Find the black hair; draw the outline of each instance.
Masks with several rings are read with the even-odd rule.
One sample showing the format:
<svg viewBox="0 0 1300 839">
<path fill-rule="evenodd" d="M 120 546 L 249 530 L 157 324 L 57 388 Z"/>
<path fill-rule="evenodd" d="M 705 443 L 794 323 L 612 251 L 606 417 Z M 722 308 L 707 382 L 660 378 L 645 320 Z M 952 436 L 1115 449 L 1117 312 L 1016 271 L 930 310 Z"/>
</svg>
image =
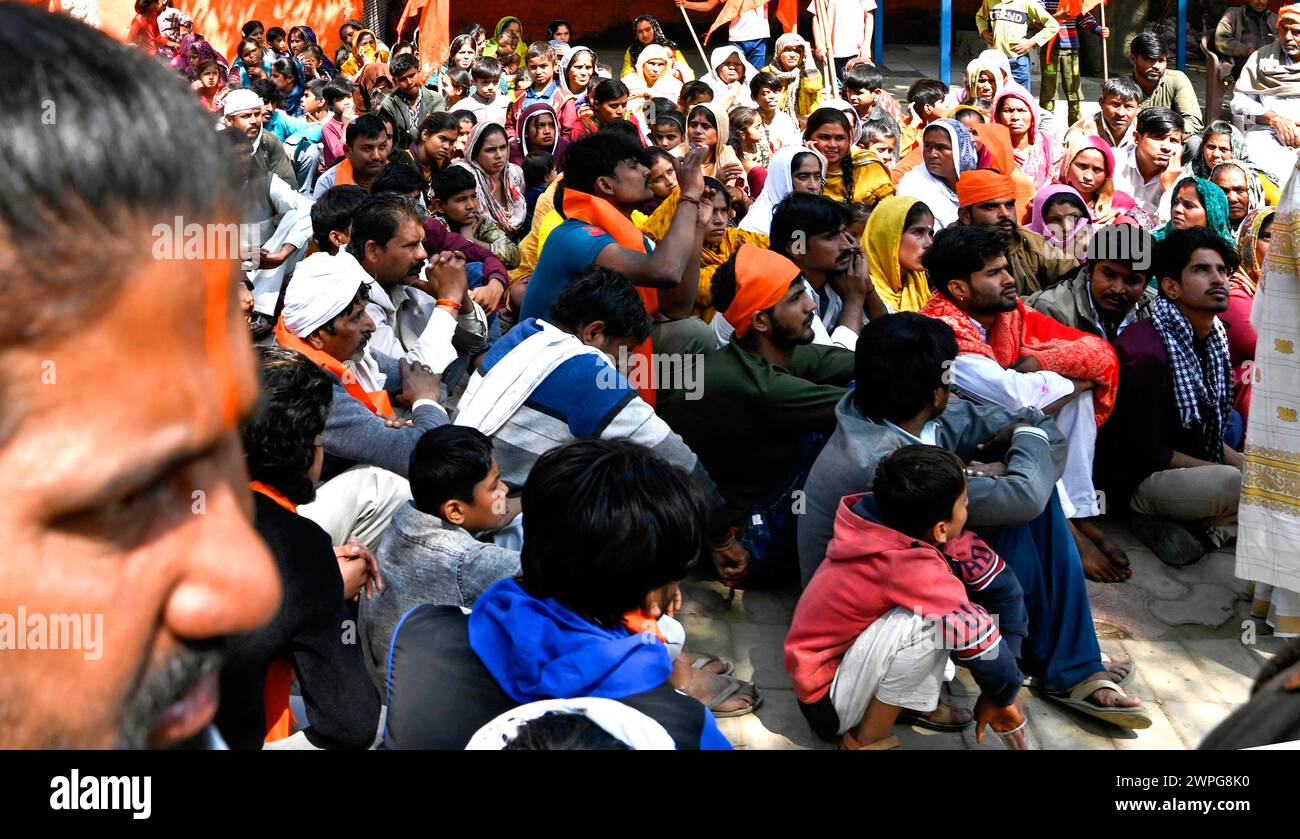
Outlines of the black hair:
<svg viewBox="0 0 1300 839">
<path fill-rule="evenodd" d="M 919 223 L 923 216 L 929 216 L 933 220 L 934 216 L 933 212 L 923 201 L 916 201 L 909 209 L 904 219 L 903 228 L 904 232 L 909 228 Z"/>
<path fill-rule="evenodd" d="M 462 124 L 467 123 L 471 126 L 475 126 L 479 123 L 477 116 L 474 112 L 465 110 L 459 110 L 452 112 L 457 119 L 458 133 Z"/>
<path fill-rule="evenodd" d="M 932 245 L 922 258 L 931 289 L 951 298 L 948 285 L 951 280 L 966 279 L 972 274 L 982 270 L 987 260 L 1005 255 L 1008 243 L 1006 237 L 995 228 L 982 225 L 954 225 L 939 231 L 935 236 Z"/>
<path fill-rule="evenodd" d="M 311 79 L 305 86 L 305 90 L 309 90 L 316 97 L 324 102 L 324 92 L 327 85 L 328 81 L 324 79 Z"/>
<path fill-rule="evenodd" d="M 492 56 L 480 56 L 475 59 L 470 68 L 471 77 L 474 81 L 499 79 L 503 72 L 500 60 Z"/>
<path fill-rule="evenodd" d="M 274 72 L 292 79 L 297 83 L 298 77 L 296 64 L 294 59 L 286 58 L 278 58 L 272 62 L 272 72 Z"/>
<path fill-rule="evenodd" d="M 767 87 L 775 91 L 779 92 L 783 90 L 783 86 L 778 78 L 772 73 L 765 71 L 759 71 L 749 83 L 749 89 L 753 98 L 757 100 L 759 90 L 763 87 Z"/>
<path fill-rule="evenodd" d="M 528 535 L 521 552 L 522 586 L 536 598 L 551 597 L 592 621 L 608 627 L 621 627 L 623 614 L 641 606 L 648 592 L 684 578 L 708 553 L 709 502 L 695 478 L 642 446 L 628 441 L 582 439 L 551 449 L 536 461 L 523 488 L 523 525 Z"/>
<path fill-rule="evenodd" d="M 834 106 L 825 106 L 817 109 L 808 117 L 803 137 L 807 142 L 818 129 L 833 122 L 843 128 L 851 141 L 854 135 L 853 126 L 845 113 Z M 853 160 L 852 147 L 842 157 L 840 163 L 841 175 L 845 203 L 849 202 L 854 192 L 855 178 L 855 164 Z"/>
<path fill-rule="evenodd" d="M 393 58 L 389 64 L 389 71 L 395 81 L 399 76 L 414 70 L 419 71 L 419 60 L 414 55 L 404 53 Z"/>
<path fill-rule="evenodd" d="M 261 98 L 265 104 L 269 104 L 278 109 L 282 106 L 284 100 L 284 96 L 276 86 L 275 83 L 268 78 L 253 80 L 249 88 Z"/>
<path fill-rule="evenodd" d="M 460 166 L 449 166 L 436 175 L 433 181 L 433 194 L 440 201 L 445 202 L 458 193 L 476 189 L 476 182 L 473 175 L 465 168 Z"/>
<path fill-rule="evenodd" d="M 481 25 L 470 21 L 463 26 L 460 34 L 475 37 L 480 34 L 486 35 L 486 29 Z"/>
<path fill-rule="evenodd" d="M 631 63 L 635 66 L 643 50 L 649 44 L 643 44 L 635 35 L 635 29 L 640 22 L 645 21 L 650 23 L 654 32 L 654 38 L 653 43 L 668 49 L 672 55 L 677 53 L 678 47 L 676 43 L 666 37 L 661 24 L 655 16 L 647 14 L 641 14 L 634 21 L 634 34 L 633 41 L 628 51 Z"/>
<path fill-rule="evenodd" d="M 262 29 L 265 33 L 265 25 L 259 20 L 254 20 L 246 21 L 241 28 L 241 34 L 246 38 L 252 35 L 252 33 Z"/>
<path fill-rule="evenodd" d="M 848 215 L 848 223 L 851 225 L 860 222 L 868 221 L 872 211 L 872 207 L 862 202 L 852 202 L 847 205 Z"/>
<path fill-rule="evenodd" d="M 559 326 L 574 330 L 596 321 L 604 322 L 606 335 L 613 339 L 630 338 L 639 343 L 650 335 L 651 321 L 640 295 L 630 279 L 621 273 L 598 265 L 590 265 L 560 293 L 552 303 L 549 320 Z"/>
<path fill-rule="evenodd" d="M 736 152 L 738 157 L 742 157 L 744 150 L 744 133 L 761 119 L 757 109 L 744 106 L 737 106 L 728 111 L 728 119 L 730 127 L 728 143 Z"/>
<path fill-rule="evenodd" d="M 892 452 L 879 463 L 873 481 L 873 495 L 883 523 L 892 529 L 914 538 L 921 538 L 937 523 L 951 519 L 957 502 L 966 488 L 965 465 L 955 453 L 937 446 L 916 444 L 904 446 Z"/>
<path fill-rule="evenodd" d="M 1139 112 L 1136 121 L 1136 133 L 1163 137 L 1175 132 L 1182 133 L 1184 128 L 1184 123 L 1182 117 L 1172 109 L 1159 107 L 1150 107 Z"/>
<path fill-rule="evenodd" d="M 1131 77 L 1117 75 L 1109 78 L 1103 83 L 1099 100 L 1111 95 L 1120 97 L 1123 101 L 1132 101 L 1141 102 L 1144 96 L 1140 88 Z"/>
<path fill-rule="evenodd" d="M 723 198 L 726 206 L 729 211 L 732 209 L 732 199 L 730 194 L 726 187 L 722 182 L 715 178 L 710 176 L 705 176 L 704 181 L 706 189 L 712 189 L 716 196 Z"/>
<path fill-rule="evenodd" d="M 96 241 L 124 243 L 138 225 L 183 214 L 187 221 L 239 222 L 238 175 L 235 153 L 212 129 L 212 120 L 184 79 L 138 51 L 67 15 L 55 15 L 27 4 L 0 3 L 0 44 L 7 59 L 0 63 L 0 98 L 5 116 L 0 122 L 0 145 L 4 174 L 0 181 L 0 237 L 5 244 L 3 283 L 6 304 L 0 312 L 0 348 L 84 327 L 109 308 L 103 303 L 143 266 L 140 257 L 115 248 L 87 247 L 88 231 Z"/>
<path fill-rule="evenodd" d="M 338 76 L 328 81 L 323 90 L 323 97 L 328 105 L 332 108 L 335 102 L 346 97 L 353 95 L 354 87 L 352 83 L 343 76 Z"/>
<path fill-rule="evenodd" d="M 428 115 L 420 125 L 418 133 L 422 134 L 427 133 L 431 135 L 444 131 L 459 132 L 459 125 L 456 115 L 442 110 Z"/>
<path fill-rule="evenodd" d="M 600 131 L 582 137 L 570 144 L 565 154 L 565 182 L 568 187 L 585 193 L 594 194 L 596 181 L 599 177 L 613 176 L 619 163 L 629 159 L 639 159 L 641 146 L 638 141 L 620 133 Z"/>
<path fill-rule="evenodd" d="M 623 82 L 617 79 L 602 79 L 592 90 L 590 96 L 592 103 L 600 103 L 609 102 L 629 95 L 629 90 Z"/>
<path fill-rule="evenodd" d="M 345 141 L 348 146 L 353 146 L 359 139 L 375 139 L 388 134 L 388 128 L 384 121 L 373 113 L 368 113 L 359 117 L 347 126 L 345 134 Z"/>
<path fill-rule="evenodd" d="M 554 168 L 554 158 L 551 152 L 541 150 L 532 152 L 525 156 L 522 167 L 526 188 L 530 189 L 542 186 L 546 179 Z"/>
<path fill-rule="evenodd" d="M 855 349 L 855 384 L 852 392 L 854 405 L 862 415 L 878 423 L 886 420 L 897 423 L 911 419 L 932 403 L 935 390 L 946 385 L 945 376 L 959 351 L 953 331 L 944 321 L 911 312 L 902 312 L 870 320 L 863 328 Z"/>
<path fill-rule="evenodd" d="M 651 168 L 655 163 L 666 159 L 670 164 L 675 163 L 676 158 L 667 151 L 657 146 L 650 146 L 642 149 L 640 158 L 642 163 L 648 168 Z"/>
<path fill-rule="evenodd" d="M 941 81 L 933 79 L 919 79 L 912 83 L 907 92 L 907 101 L 918 109 L 927 106 L 934 106 L 943 100 L 948 95 L 949 87 Z"/>
<path fill-rule="evenodd" d="M 573 712 L 559 712 L 551 711 L 518 727 L 514 737 L 503 746 L 501 750 L 632 750 L 632 747 L 612 735 L 584 714 Z"/>
<path fill-rule="evenodd" d="M 1193 252 L 1199 249 L 1213 249 L 1223 259 L 1227 271 L 1230 275 L 1239 266 L 1240 258 L 1237 251 L 1215 231 L 1204 226 L 1172 230 L 1163 240 L 1156 242 L 1154 250 L 1153 271 L 1161 297 L 1165 294 L 1159 281 L 1168 276 L 1181 284 L 1183 270 L 1190 262 Z"/>
<path fill-rule="evenodd" d="M 548 40 L 554 40 L 556 30 L 561 26 L 570 29 L 570 33 L 572 34 L 572 27 L 567 20 L 558 18 L 551 21 L 547 27 L 547 36 Z"/>
<path fill-rule="evenodd" d="M 246 47 L 256 48 L 261 53 L 263 58 L 265 51 L 260 42 L 253 38 L 245 37 L 240 40 L 237 46 L 236 53 L 236 57 L 241 60 Z"/>
<path fill-rule="evenodd" d="M 415 51 L 416 46 L 413 41 L 403 39 L 396 42 L 390 49 L 390 54 L 395 58 L 401 52 L 405 50 Z M 390 72 L 392 72 L 392 68 L 390 63 Z"/>
<path fill-rule="evenodd" d="M 473 80 L 469 71 L 463 68 L 457 67 L 447 71 L 446 77 L 450 86 L 456 88 L 467 90 L 472 86 Z"/>
<path fill-rule="evenodd" d="M 370 194 L 375 195 L 389 193 L 393 193 L 405 195 L 415 194 L 423 196 L 426 185 L 424 178 L 412 168 L 404 165 L 388 164 L 381 171 L 370 187 Z"/>
<path fill-rule="evenodd" d="M 712 88 L 705 82 L 698 80 L 694 80 L 684 84 L 679 94 L 679 101 L 691 105 L 699 103 L 691 101 L 699 97 L 707 96 L 707 99 L 702 99 L 699 101 L 711 101 L 714 97 Z"/>
<path fill-rule="evenodd" d="M 420 437 L 409 458 L 408 474 L 413 502 L 416 509 L 428 515 L 441 517 L 441 508 L 448 500 L 457 500 L 472 504 L 474 500 L 474 487 L 489 476 L 493 460 L 493 440 L 472 426 L 442 425 L 426 432 Z"/>
<path fill-rule="evenodd" d="M 312 205 L 311 218 L 314 240 L 319 250 L 329 252 L 331 248 L 329 234 L 334 231 L 346 232 L 351 229 L 352 218 L 357 208 L 368 199 L 368 195 L 364 189 L 354 184 L 333 186 L 328 190 Z"/>
<path fill-rule="evenodd" d="M 1153 256 L 1154 240 L 1148 231 L 1135 224 L 1111 224 L 1095 228 L 1090 237 L 1087 253 L 1087 260 L 1089 264 L 1101 261 L 1115 261 L 1129 266 L 1131 270 L 1150 277 Z M 1147 265 L 1145 269 L 1135 268 L 1139 264 Z"/>
<path fill-rule="evenodd" d="M 1091 212 L 1081 198 L 1076 195 L 1065 192 L 1061 192 L 1054 195 L 1043 203 L 1041 207 L 1041 214 L 1045 216 L 1050 208 L 1059 204 L 1068 204 L 1082 212 L 1085 217 L 1090 217 Z"/>
<path fill-rule="evenodd" d="M 847 89 L 857 90 L 866 89 L 873 90 L 880 89 L 883 84 L 883 74 L 873 65 L 862 63 L 857 63 L 846 71 L 843 78 L 843 86 Z"/>
<path fill-rule="evenodd" d="M 372 195 L 354 210 L 351 235 L 347 250 L 360 262 L 363 258 L 367 241 L 374 241 L 385 247 L 396 235 L 403 221 L 413 221 L 421 225 L 424 217 L 417 204 L 404 194 L 385 193 L 380 195 Z"/>
<path fill-rule="evenodd" d="M 270 43 L 277 40 L 282 37 L 286 37 L 287 33 L 281 26 L 275 26 L 266 31 L 266 38 L 269 44 Z"/>
<path fill-rule="evenodd" d="M 1168 50 L 1163 39 L 1157 32 L 1145 31 L 1135 35 L 1129 45 L 1129 55 L 1152 61 L 1168 57 Z"/>
<path fill-rule="evenodd" d="M 257 349 L 261 374 L 261 398 L 257 410 L 240 428 L 245 459 L 250 479 L 261 482 L 277 490 L 295 504 L 310 503 L 315 497 L 315 488 L 309 474 L 315 458 L 315 438 L 323 432 L 333 395 L 332 381 L 323 369 L 298 352 L 274 346 L 264 346 Z"/>
<path fill-rule="evenodd" d="M 681 113 L 675 110 L 665 111 L 656 111 L 654 123 L 654 127 L 669 125 L 676 129 L 679 134 L 685 136 L 685 122 Z"/>
<path fill-rule="evenodd" d="M 847 205 L 820 194 L 793 193 L 776 206 L 770 225 L 769 249 L 789 258 L 793 258 L 788 247 L 799 237 L 811 237 L 834 233 L 844 228 L 849 222 L 849 211 Z"/>
</svg>

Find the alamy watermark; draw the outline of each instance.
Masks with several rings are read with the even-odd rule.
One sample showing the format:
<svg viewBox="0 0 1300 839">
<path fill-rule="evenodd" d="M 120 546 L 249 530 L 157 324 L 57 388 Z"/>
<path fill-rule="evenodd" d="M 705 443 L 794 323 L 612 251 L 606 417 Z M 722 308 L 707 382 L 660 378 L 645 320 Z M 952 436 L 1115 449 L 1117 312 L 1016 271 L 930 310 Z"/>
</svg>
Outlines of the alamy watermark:
<svg viewBox="0 0 1300 839">
<path fill-rule="evenodd" d="M 213 260 L 236 259 L 244 263 L 255 263 L 261 256 L 260 228 L 257 224 L 215 223 L 185 223 L 182 216 L 176 215 L 170 223 L 157 223 L 152 230 L 153 239 L 152 256 L 157 260 Z"/>
<path fill-rule="evenodd" d="M 0 653 L 11 650 L 81 650 L 85 660 L 96 661 L 103 656 L 103 629 L 104 617 L 102 613 L 52 613 L 28 612 L 26 606 L 19 604 L 15 613 L 0 612 Z"/>
<path fill-rule="evenodd" d="M 620 375 L 627 385 L 635 389 L 666 389 L 681 391 L 685 400 L 692 401 L 702 398 L 702 373 L 705 356 L 701 354 L 684 354 L 658 353 L 642 354 L 630 352 L 624 347 L 620 347 L 614 367 L 605 367 L 597 374 L 596 383 L 599 389 L 617 389 L 623 387 Z"/>
</svg>

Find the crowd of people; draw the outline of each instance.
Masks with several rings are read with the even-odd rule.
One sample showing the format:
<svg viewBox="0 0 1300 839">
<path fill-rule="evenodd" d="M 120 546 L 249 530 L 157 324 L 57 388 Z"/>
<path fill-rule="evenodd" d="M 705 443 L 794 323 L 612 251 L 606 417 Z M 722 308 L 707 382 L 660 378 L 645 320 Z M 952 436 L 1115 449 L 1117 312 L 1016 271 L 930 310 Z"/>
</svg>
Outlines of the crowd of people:
<svg viewBox="0 0 1300 839">
<path fill-rule="evenodd" d="M 49 347 L 74 334 L 93 371 L 116 339 L 135 384 L 87 381 L 66 406 L 104 426 L 85 440 L 118 520 L 75 524 L 112 530 L 118 552 L 150 550 L 151 488 L 208 470 L 222 480 L 221 555 L 173 572 L 197 592 L 172 608 L 159 580 L 154 613 L 185 624 L 151 660 L 182 660 L 150 697 L 154 714 L 198 679 L 215 678 L 220 699 L 209 741 L 244 748 L 730 748 L 715 719 L 754 713 L 763 695 L 675 619 L 690 574 L 734 588 L 801 588 L 784 659 L 811 730 L 849 750 L 898 748 L 893 724 L 996 732 L 1011 749 L 1027 745 L 1019 688 L 1031 681 L 1053 701 L 1126 730 L 1152 725 L 1142 701 L 1126 691 L 1139 665 L 1100 652 L 1085 580 L 1122 586 L 1136 571 L 1102 524 L 1119 522 L 1169 566 L 1190 566 L 1237 537 L 1237 569 L 1278 634 L 1300 634 L 1294 279 L 1268 259 L 1275 218 L 1294 266 L 1288 211 L 1300 132 L 1300 4 L 1271 17 L 1259 0 L 1225 18 L 1220 43 L 1248 46 L 1226 114 L 1205 114 L 1158 34 L 1139 32 L 1126 47 L 1132 66 L 1100 84 L 1099 110 L 1082 111 L 1079 40 L 1112 33 L 1057 0 L 985 0 L 974 22 L 989 47 L 967 66 L 962 87 L 920 78 L 897 100 L 872 61 L 873 0 L 817 0 L 814 40 L 771 32 L 766 4 L 737 17 L 699 75 L 652 15 L 636 18 L 621 67 L 606 64 L 566 19 L 526 37 L 518 18 L 464 28 L 438 66 L 422 66 L 416 45 L 351 21 L 319 35 L 309 21 L 247 21 L 233 56 L 222 56 L 169 0 L 138 0 L 128 46 L 37 10 L 0 7 L 0 34 L 68 101 L 54 141 L 10 112 L 44 152 L 0 187 L 4 250 L 35 298 L 14 310 L 10 343 Z M 87 225 L 126 247 L 158 219 L 226 222 L 239 215 L 238 319 L 226 319 L 228 255 L 208 254 L 184 269 L 96 247 L 92 290 L 82 235 Z M 0 462 L 27 475 L 69 531 L 80 508 L 41 489 L 39 434 L 21 421 Z M 972 712 L 950 700 L 954 664 L 969 669 L 982 692 Z M 108 739 L 139 746 L 159 736 L 143 722 Z M 106 713 L 67 740 L 92 743 L 116 717 Z M 251 480 L 253 534 L 236 520 Z M 82 91 L 80 63 L 94 61 L 99 85 Z M 688 11 L 711 12 L 719 0 L 677 0 Z M 1040 50 L 1039 96 L 1033 95 L 1030 50 Z M 219 662 L 200 641 L 229 635 Z M 153 448 L 146 459 L 121 442 L 133 434 Z M 101 149 L 84 142 L 131 123 Z M 179 271 L 202 276 L 177 295 Z"/>
</svg>

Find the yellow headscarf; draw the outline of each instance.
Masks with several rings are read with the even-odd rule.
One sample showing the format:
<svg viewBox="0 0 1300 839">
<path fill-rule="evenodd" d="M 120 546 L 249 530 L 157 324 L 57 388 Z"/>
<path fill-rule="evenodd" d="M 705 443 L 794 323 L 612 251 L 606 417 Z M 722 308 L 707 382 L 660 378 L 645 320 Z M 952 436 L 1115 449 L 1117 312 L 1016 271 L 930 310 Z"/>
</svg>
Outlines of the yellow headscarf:
<svg viewBox="0 0 1300 839">
<path fill-rule="evenodd" d="M 924 271 L 909 272 L 903 277 L 899 257 L 900 244 L 907 215 L 918 199 L 896 195 L 884 198 L 876 206 L 869 218 L 866 230 L 867 250 L 873 283 L 881 298 L 893 312 L 918 311 L 924 307 L 932 293 Z"/>
</svg>

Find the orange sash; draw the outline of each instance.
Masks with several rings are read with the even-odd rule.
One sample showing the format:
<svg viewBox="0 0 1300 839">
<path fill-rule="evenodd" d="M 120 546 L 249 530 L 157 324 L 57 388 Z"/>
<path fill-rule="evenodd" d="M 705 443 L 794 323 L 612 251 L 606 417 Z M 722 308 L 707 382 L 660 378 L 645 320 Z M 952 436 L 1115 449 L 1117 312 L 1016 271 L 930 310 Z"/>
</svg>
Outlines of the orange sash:
<svg viewBox="0 0 1300 839">
<path fill-rule="evenodd" d="M 292 659 L 287 654 L 272 661 L 268 668 L 264 683 L 263 700 L 266 729 L 263 743 L 269 743 L 289 737 L 294 733 L 294 719 L 290 705 L 291 684 L 294 678 Z M 285 509 L 296 513 L 297 506 L 276 489 L 260 481 L 250 481 L 251 489 L 271 499 Z"/>
<path fill-rule="evenodd" d="M 277 341 L 281 347 L 300 352 L 323 369 L 339 378 L 348 392 L 375 414 L 387 417 L 394 417 L 390 397 L 386 391 L 367 392 L 361 387 L 354 374 L 345 367 L 343 363 L 326 353 L 311 346 L 287 329 L 281 316 L 277 321 L 274 332 Z"/>
<path fill-rule="evenodd" d="M 564 189 L 563 214 L 566 218 L 575 219 L 606 231 L 620 246 L 642 253 L 647 253 L 644 234 L 638 227 L 605 199 L 572 189 Z M 637 285 L 637 289 L 652 320 L 659 310 L 659 289 Z M 653 365 L 653 339 L 649 337 L 634 349 L 634 354 L 645 357 L 643 363 Z M 653 407 L 655 403 L 655 388 L 648 386 L 638 389 L 641 398 Z"/>
<path fill-rule="evenodd" d="M 348 185 L 355 185 L 356 183 L 352 166 L 349 158 L 345 155 L 336 166 L 335 186 Z"/>
</svg>

